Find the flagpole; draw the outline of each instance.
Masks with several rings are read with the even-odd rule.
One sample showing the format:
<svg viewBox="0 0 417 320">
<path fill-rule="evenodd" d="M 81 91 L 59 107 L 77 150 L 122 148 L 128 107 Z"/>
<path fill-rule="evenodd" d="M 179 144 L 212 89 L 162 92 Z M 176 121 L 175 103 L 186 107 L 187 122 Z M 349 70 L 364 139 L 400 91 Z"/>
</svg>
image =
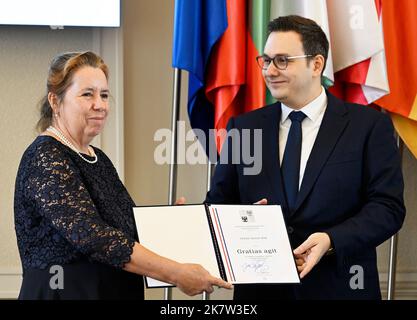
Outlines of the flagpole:
<svg viewBox="0 0 417 320">
<path fill-rule="evenodd" d="M 389 264 L 388 281 L 387 286 L 388 284 L 387 293 L 387 300 L 393 300 L 395 297 L 395 292 L 396 270 L 397 248 L 398 239 L 398 235 L 396 234 L 391 237 L 390 241 L 389 260 Z"/>
<path fill-rule="evenodd" d="M 177 68 L 174 68 L 173 91 L 172 113 L 171 124 L 171 148 L 169 170 L 169 191 L 168 204 L 172 206 L 175 202 L 176 197 L 177 175 L 177 122 L 179 121 L 180 111 L 180 104 L 181 82 L 181 70 Z M 164 300 L 172 300 L 172 288 L 164 288 Z"/>
<path fill-rule="evenodd" d="M 391 300 L 395 299 L 395 294 L 396 272 L 397 253 L 398 239 L 398 233 L 390 238 L 389 261 L 388 277 L 387 286 L 387 300 Z M 402 164 L 404 144 L 401 138 L 397 132 L 397 144 L 400 154 L 401 168 Z"/>
</svg>

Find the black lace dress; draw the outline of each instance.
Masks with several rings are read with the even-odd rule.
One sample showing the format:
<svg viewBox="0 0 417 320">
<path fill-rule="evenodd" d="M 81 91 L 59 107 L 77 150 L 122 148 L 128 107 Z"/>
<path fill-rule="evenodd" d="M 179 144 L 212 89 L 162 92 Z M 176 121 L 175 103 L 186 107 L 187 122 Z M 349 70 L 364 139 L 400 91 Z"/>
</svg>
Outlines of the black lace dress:
<svg viewBox="0 0 417 320">
<path fill-rule="evenodd" d="M 125 263 L 129 261 L 134 243 L 138 240 L 132 208 L 135 204 L 120 180 L 116 171 L 110 160 L 101 150 L 94 148 L 99 160 L 93 165 L 85 161 L 75 152 L 50 136 L 38 136 L 23 154 L 17 176 L 15 190 L 15 226 L 18 244 L 23 270 L 23 279 L 19 299 L 144 299 L 143 277 L 121 270 Z"/>
</svg>

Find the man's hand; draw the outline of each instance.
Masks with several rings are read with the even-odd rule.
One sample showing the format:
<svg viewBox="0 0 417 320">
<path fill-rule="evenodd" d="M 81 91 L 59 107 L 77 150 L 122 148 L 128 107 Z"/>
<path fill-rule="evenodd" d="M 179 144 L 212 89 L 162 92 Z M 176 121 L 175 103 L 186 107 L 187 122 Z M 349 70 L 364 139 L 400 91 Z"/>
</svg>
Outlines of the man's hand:
<svg viewBox="0 0 417 320">
<path fill-rule="evenodd" d="M 177 199 L 174 205 L 182 205 L 186 203 L 186 201 L 185 197 L 181 197 Z"/>
<path fill-rule="evenodd" d="M 308 239 L 297 248 L 293 251 L 296 259 L 297 268 L 300 273 L 300 278 L 305 277 L 320 260 L 325 253 L 330 249 L 331 243 L 331 239 L 327 233 L 314 233 L 308 237 Z"/>
<path fill-rule="evenodd" d="M 267 199 L 265 198 L 262 199 L 254 203 L 255 205 L 259 205 L 257 204 L 262 205 L 266 205 L 267 203 Z"/>
</svg>

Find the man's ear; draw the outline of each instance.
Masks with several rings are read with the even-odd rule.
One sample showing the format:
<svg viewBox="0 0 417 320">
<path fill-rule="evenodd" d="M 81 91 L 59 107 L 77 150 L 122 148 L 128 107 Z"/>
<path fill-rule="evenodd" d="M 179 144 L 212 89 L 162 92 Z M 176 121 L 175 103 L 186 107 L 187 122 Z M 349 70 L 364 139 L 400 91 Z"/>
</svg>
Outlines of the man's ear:
<svg viewBox="0 0 417 320">
<path fill-rule="evenodd" d="M 317 55 L 312 59 L 313 67 L 313 74 L 316 76 L 321 76 L 323 70 L 325 66 L 325 58 L 321 55 Z"/>
</svg>

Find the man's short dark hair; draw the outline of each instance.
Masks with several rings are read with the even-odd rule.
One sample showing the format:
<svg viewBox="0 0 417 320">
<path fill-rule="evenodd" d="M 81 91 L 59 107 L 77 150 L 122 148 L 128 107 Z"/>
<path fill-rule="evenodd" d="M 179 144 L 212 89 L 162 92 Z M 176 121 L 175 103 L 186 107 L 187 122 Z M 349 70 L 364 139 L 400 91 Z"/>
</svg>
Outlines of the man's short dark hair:
<svg viewBox="0 0 417 320">
<path fill-rule="evenodd" d="M 325 33 L 317 23 L 310 19 L 295 15 L 290 15 L 288 16 L 281 16 L 268 23 L 268 35 L 273 32 L 283 32 L 294 31 L 300 35 L 305 54 L 311 55 L 315 56 L 321 54 L 325 60 L 323 70 L 325 69 L 329 50 L 329 43 Z"/>
</svg>

